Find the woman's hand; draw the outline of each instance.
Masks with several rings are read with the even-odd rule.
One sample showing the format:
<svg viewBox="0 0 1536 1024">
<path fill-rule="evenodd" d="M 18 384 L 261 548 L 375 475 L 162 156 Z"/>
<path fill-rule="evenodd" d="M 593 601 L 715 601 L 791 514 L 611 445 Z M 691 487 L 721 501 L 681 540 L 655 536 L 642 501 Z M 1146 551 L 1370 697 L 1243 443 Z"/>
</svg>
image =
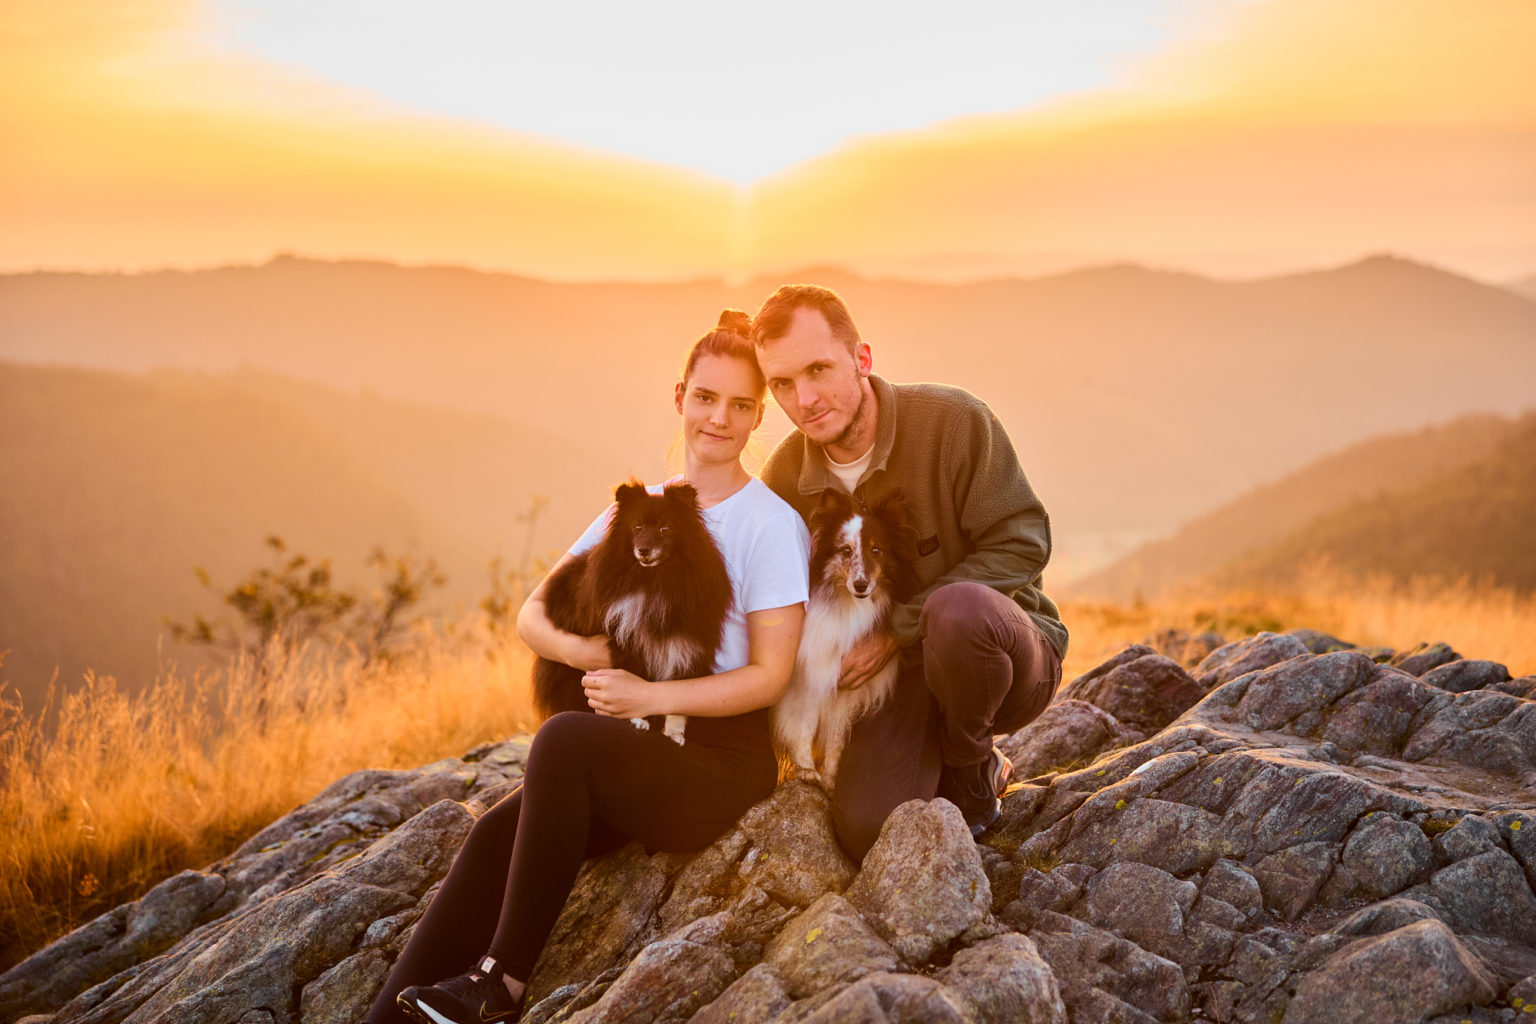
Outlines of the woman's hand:
<svg viewBox="0 0 1536 1024">
<path fill-rule="evenodd" d="M 586 672 L 582 681 L 588 703 L 596 713 L 607 716 L 625 718 L 639 718 L 668 713 L 656 705 L 654 698 L 662 688 L 628 671 L 609 667 Z"/>
</svg>

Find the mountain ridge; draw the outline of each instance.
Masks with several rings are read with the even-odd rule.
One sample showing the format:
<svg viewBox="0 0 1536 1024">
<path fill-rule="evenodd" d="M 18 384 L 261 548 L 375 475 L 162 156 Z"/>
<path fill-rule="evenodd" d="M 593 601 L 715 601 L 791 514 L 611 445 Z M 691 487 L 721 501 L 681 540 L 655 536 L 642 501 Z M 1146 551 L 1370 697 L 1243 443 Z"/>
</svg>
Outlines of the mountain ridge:
<svg viewBox="0 0 1536 1024">
<path fill-rule="evenodd" d="M 1355 503 L 1414 488 L 1426 480 L 1488 456 L 1536 422 L 1536 410 L 1514 419 L 1487 415 L 1466 417 L 1414 431 L 1385 435 L 1339 449 L 1189 521 L 1171 535 L 1143 545 L 1129 555 L 1063 588 L 1068 596 L 1130 600 L 1137 597 L 1152 599 L 1172 588 L 1227 568 L 1229 563 L 1257 553 L 1302 532 L 1314 521 L 1340 513 Z"/>
</svg>

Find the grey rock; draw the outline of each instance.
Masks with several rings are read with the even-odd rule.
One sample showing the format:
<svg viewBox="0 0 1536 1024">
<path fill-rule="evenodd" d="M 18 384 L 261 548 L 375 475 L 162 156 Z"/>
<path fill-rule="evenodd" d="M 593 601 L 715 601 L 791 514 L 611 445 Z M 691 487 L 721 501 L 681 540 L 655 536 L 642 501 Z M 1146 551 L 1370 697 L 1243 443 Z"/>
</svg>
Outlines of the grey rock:
<svg viewBox="0 0 1536 1024">
<path fill-rule="evenodd" d="M 1503 777 L 1525 791 L 1536 787 L 1536 702 L 1523 700 L 1490 690 L 1475 690 L 1466 693 L 1451 695 L 1404 745 L 1402 760 L 1440 765 L 1473 767 L 1489 775 Z"/>
<path fill-rule="evenodd" d="M 1252 671 L 1265 669 L 1309 652 L 1305 644 L 1295 637 L 1262 632 L 1254 636 L 1229 644 L 1214 651 L 1197 665 L 1192 673 L 1203 690 L 1209 692 Z"/>
<path fill-rule="evenodd" d="M 1053 769 L 1077 765 L 1112 747 L 1130 743 L 1132 736 L 1112 714 L 1086 701 L 1059 697 L 1037 719 L 999 743 L 999 748 L 1013 761 L 1015 777 L 1029 779 Z"/>
<path fill-rule="evenodd" d="M 1062 700 L 1081 700 L 1104 709 L 1117 720 L 1135 729 L 1149 733 L 1161 728 L 1199 700 L 1207 692 L 1176 661 L 1148 651 L 1135 659 L 1105 663 L 1114 666 L 1105 672 L 1101 666 L 1071 682 L 1059 695 Z"/>
<path fill-rule="evenodd" d="M 1433 850 L 1446 862 L 1453 862 L 1496 850 L 1502 849 L 1499 830 L 1492 823 L 1477 815 L 1465 815 L 1450 829 L 1437 835 L 1433 842 Z"/>
<path fill-rule="evenodd" d="M 1086 885 L 1080 917 L 1097 926 L 1131 940 L 1143 949 L 1169 960 L 1181 961 L 1188 949 L 1183 922 L 1193 907 L 1199 892 L 1194 884 L 1180 880 L 1155 867 L 1135 862 L 1112 864 L 1094 876 Z"/>
<path fill-rule="evenodd" d="M 1355 645 L 1326 633 L 1310 629 L 1303 628 L 1288 630 L 1285 635 L 1293 637 L 1301 642 L 1310 653 L 1317 655 L 1331 653 L 1337 651 L 1355 649 Z"/>
<path fill-rule="evenodd" d="M 647 856 L 638 844 L 630 844 L 617 851 L 584 864 L 570 898 L 565 905 L 527 984 L 529 1005 L 540 1002 L 556 990 L 575 981 L 589 979 L 621 964 L 654 936 L 651 922 L 664 897 L 669 871 L 676 866 L 669 855 Z"/>
<path fill-rule="evenodd" d="M 1517 697 L 1521 699 L 1536 700 L 1536 675 L 1530 675 L 1504 682 L 1488 684 L 1485 688 Z"/>
<path fill-rule="evenodd" d="M 1424 683 L 1454 693 L 1459 693 L 1477 689 L 1482 689 L 1512 680 L 1507 667 L 1500 663 L 1483 660 L 1456 660 L 1421 673 L 1420 677 Z"/>
<path fill-rule="evenodd" d="M 722 993 L 690 1018 L 690 1024 L 762 1024 L 773 1019 L 792 1003 L 782 979 L 772 967 L 765 963 L 753 966 L 743 974 Z"/>
<path fill-rule="evenodd" d="M 1501 838 L 1523 867 L 1532 888 L 1536 891 L 1536 812 L 1529 810 L 1514 810 L 1495 815 L 1491 819 L 1499 831 Z"/>
<path fill-rule="evenodd" d="M 685 1021 L 726 989 L 739 976 L 735 961 L 721 940 L 726 922 L 717 918 L 692 923 L 678 933 L 648 944 L 634 957 L 596 1002 L 570 1015 L 570 1024 L 653 1024 L 657 1022 Z"/>
<path fill-rule="evenodd" d="M 976 944 L 957 953 L 947 967 L 938 972 L 936 979 L 957 996 L 969 1018 L 979 1024 L 1067 1024 L 1067 1015 L 1054 974 L 1040 956 L 1035 944 L 1023 935 L 1006 934 Z"/>
<path fill-rule="evenodd" d="M 974 842 L 960 812 L 946 800 L 910 801 L 893 810 L 846 895 L 848 902 L 860 910 L 877 931 L 911 965 L 923 964 L 988 913 L 991 901 L 990 887 Z"/>
<path fill-rule="evenodd" d="M 1436 873 L 1428 884 L 1435 904 L 1448 924 L 1460 931 L 1499 936 L 1514 942 L 1530 944 L 1536 932 L 1536 900 L 1520 866 L 1511 855 L 1501 850 L 1493 850 L 1455 863 Z"/>
<path fill-rule="evenodd" d="M 1263 903 L 1261 889 L 1257 880 L 1249 870 L 1230 860 L 1220 859 L 1214 863 L 1205 875 L 1201 891 L 1204 896 L 1222 901 L 1232 906 L 1250 920 L 1256 917 L 1262 909 Z"/>
<path fill-rule="evenodd" d="M 1487 1003 L 1495 994 L 1492 978 L 1444 923 L 1428 919 L 1381 936 L 1364 939 L 1336 953 L 1316 971 L 1303 976 L 1285 1012 L 1284 1024 L 1412 1024 L 1464 1004 Z"/>
<path fill-rule="evenodd" d="M 1431 844 L 1420 827 L 1392 815 L 1370 812 L 1349 838 L 1343 849 L 1342 862 L 1365 892 L 1377 898 L 1385 897 L 1426 879 L 1433 862 Z"/>
<path fill-rule="evenodd" d="M 1108 1019 L 1101 1014 L 1120 1005 L 1134 1008 L 1153 1021 L 1183 1021 L 1189 1016 L 1190 992 L 1183 972 L 1175 963 L 1146 951 L 1127 940 L 1073 918 L 1046 911 L 1037 915 L 1030 937 L 1056 977 L 1071 1020 Z"/>
<path fill-rule="evenodd" d="M 362 1019 L 373 1001 L 374 995 L 383 984 L 393 963 L 381 950 L 366 949 L 341 961 L 322 973 L 303 988 L 300 1004 L 300 1024 L 351 1024 Z"/>
<path fill-rule="evenodd" d="M 1334 931 L 1344 936 L 1367 936 L 1384 934 L 1424 920 L 1441 920 L 1440 915 L 1427 905 L 1416 900 L 1399 897 L 1372 904 L 1355 912 L 1335 926 Z"/>
<path fill-rule="evenodd" d="M 850 982 L 868 974 L 893 971 L 899 968 L 899 960 L 895 952 L 864 920 L 853 906 L 839 894 L 827 894 L 787 925 L 767 946 L 763 959 L 783 981 L 786 991 L 795 998 L 804 998 L 838 984 Z"/>
<path fill-rule="evenodd" d="M 1153 865 L 1171 873 L 1184 874 L 1204 869 L 1233 850 L 1223 831 L 1220 818 L 1202 809 L 1175 802 L 1153 799 L 1133 799 L 1121 806 L 1125 798 L 1116 797 L 1116 811 L 1097 820 L 1083 822 L 1060 853 L 1066 859 L 1100 866 L 1121 861 L 1130 861 Z"/>
<path fill-rule="evenodd" d="M 1375 666 L 1369 659 L 1355 651 L 1343 651 L 1324 655 L 1300 657 L 1261 674 L 1251 682 L 1236 709 L 1240 720 L 1253 729 L 1266 731 L 1278 729 L 1288 725 L 1307 713 L 1321 709 L 1375 674 Z"/>
<path fill-rule="evenodd" d="M 186 870 L 160 883 L 137 901 L 118 907 L 82 926 L 0 975 L 0 1008 L 17 1015 L 59 1007 L 79 993 L 165 950 L 199 923 L 215 915 L 215 905 L 227 888 L 225 879 L 219 875 Z"/>
<path fill-rule="evenodd" d="M 1356 1002 L 1412 969 L 1424 976 L 1368 1013 L 1496 1019 L 1536 970 L 1536 716 L 1533 703 L 1485 687 L 1454 694 L 1431 683 L 1478 669 L 1459 660 L 1426 681 L 1359 650 L 1327 651 L 1335 637 L 1257 637 L 1210 653 L 1200 674 L 1214 689 L 1150 736 L 1087 702 L 1060 701 L 1031 729 L 1001 740 L 1029 770 L 1091 764 L 1035 778 L 1004 796 L 1002 821 L 977 845 L 947 801 L 902 806 L 859 871 L 836 846 L 825 793 L 802 783 L 787 783 L 704 851 L 649 856 L 635 844 L 586 864 L 535 974 L 529 1024 L 626 1019 L 732 1024 L 818 1020 L 1005 1020 L 1140 1021 L 1321 1019 L 1322 993 L 1348 979 Z M 214 866 L 176 878 L 38 954 L 31 972 L 0 977 L 0 1020 L 23 1016 L 15 1001 L 47 973 L 49 1023 L 299 1024 L 358 1018 L 402 948 L 474 817 L 515 786 L 528 744 L 522 738 L 412 771 L 349 775 Z M 1081 678 L 1094 697 L 1140 715 L 1128 694 L 1157 695 L 1150 671 L 1179 679 L 1151 649 L 1132 647 Z"/>
<path fill-rule="evenodd" d="M 1448 645 L 1442 642 L 1432 643 L 1421 643 L 1406 651 L 1399 653 L 1390 660 L 1390 664 L 1414 676 L 1422 676 L 1429 671 L 1460 659 L 1459 655 Z"/>
<path fill-rule="evenodd" d="M 866 977 L 839 991 L 802 1020 L 807 1024 L 972 1024 L 959 998 L 934 979 L 909 974 L 877 974 Z"/>
<path fill-rule="evenodd" d="M 1263 894 L 1265 906 L 1286 921 L 1293 921 L 1306 910 L 1325 882 L 1333 866 L 1333 847 L 1327 842 L 1309 842 L 1265 856 L 1253 869 Z"/>
</svg>

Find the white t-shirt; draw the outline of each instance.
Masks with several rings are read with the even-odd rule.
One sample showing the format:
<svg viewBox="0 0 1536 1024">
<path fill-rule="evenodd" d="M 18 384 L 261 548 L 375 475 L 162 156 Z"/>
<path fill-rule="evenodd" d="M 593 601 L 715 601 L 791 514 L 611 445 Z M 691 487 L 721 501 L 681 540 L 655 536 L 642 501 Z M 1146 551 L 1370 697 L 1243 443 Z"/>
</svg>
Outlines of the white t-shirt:
<svg viewBox="0 0 1536 1024">
<path fill-rule="evenodd" d="M 798 513 L 755 476 L 744 487 L 717 505 L 702 510 L 704 521 L 722 554 L 732 583 L 734 600 L 723 631 L 714 666 L 716 674 L 749 664 L 749 649 L 746 613 L 805 602 L 808 598 L 809 531 Z M 608 529 L 617 505 L 610 505 L 568 550 L 574 556 L 597 546 Z M 665 485 L 657 484 L 646 488 L 652 493 L 660 493 Z"/>
<path fill-rule="evenodd" d="M 874 449 L 873 444 L 863 455 L 849 463 L 839 463 L 822 449 L 829 469 L 842 485 L 845 490 L 851 494 L 871 462 Z"/>
</svg>

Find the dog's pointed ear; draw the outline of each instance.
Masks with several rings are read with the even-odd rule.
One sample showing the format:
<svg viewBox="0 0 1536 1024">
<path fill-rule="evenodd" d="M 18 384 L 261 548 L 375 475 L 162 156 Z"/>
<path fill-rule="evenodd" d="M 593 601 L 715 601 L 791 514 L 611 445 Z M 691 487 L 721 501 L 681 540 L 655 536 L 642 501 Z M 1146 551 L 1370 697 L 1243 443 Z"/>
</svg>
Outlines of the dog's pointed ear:
<svg viewBox="0 0 1536 1024">
<path fill-rule="evenodd" d="M 690 510 L 697 511 L 699 507 L 696 489 L 690 483 L 675 483 L 667 485 L 664 489 L 664 496 L 683 505 Z"/>
<path fill-rule="evenodd" d="M 869 510 L 871 514 L 884 519 L 888 523 L 894 526 L 907 524 L 909 520 L 908 510 L 902 491 L 898 488 L 885 494 L 872 504 Z"/>
<path fill-rule="evenodd" d="M 615 493 L 615 500 L 620 506 L 643 497 L 648 493 L 643 483 L 634 478 L 631 478 L 617 487 Z"/>
<path fill-rule="evenodd" d="M 871 515 L 885 524 L 888 530 L 895 555 L 904 564 L 914 564 L 919 556 L 917 551 L 919 540 L 916 528 L 911 524 L 907 505 L 900 489 L 894 489 L 875 502 L 870 510 Z"/>
<path fill-rule="evenodd" d="M 830 523 L 837 523 L 847 519 L 853 512 L 854 506 L 852 497 L 839 488 L 829 487 L 822 491 L 818 505 L 812 512 L 810 523 L 812 529 L 816 530 Z"/>
</svg>

